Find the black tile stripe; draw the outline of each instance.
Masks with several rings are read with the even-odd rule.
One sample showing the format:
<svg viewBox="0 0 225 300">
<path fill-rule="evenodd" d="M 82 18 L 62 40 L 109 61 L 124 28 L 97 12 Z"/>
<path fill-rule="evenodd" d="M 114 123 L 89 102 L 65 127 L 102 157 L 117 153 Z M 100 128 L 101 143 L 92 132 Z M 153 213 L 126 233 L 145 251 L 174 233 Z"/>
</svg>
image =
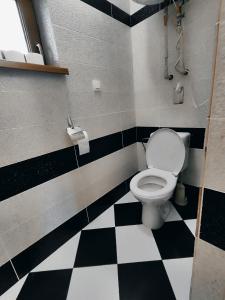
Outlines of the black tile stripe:
<svg viewBox="0 0 225 300">
<path fill-rule="evenodd" d="M 80 212 L 48 234 L 12 259 L 12 262 L 20 279 L 21 278 L 28 273 L 45 259 L 71 238 L 88 224 L 87 214 L 85 209 Z"/>
<path fill-rule="evenodd" d="M 65 149 L 60 150 L 37 157 L 4 167 L 0 168 L 0 202 L 8 198 L 25 191 L 36 186 L 54 178 L 77 168 L 77 165 L 75 157 L 74 147 L 70 147 Z"/>
<path fill-rule="evenodd" d="M 123 145 L 124 147 L 128 146 L 137 142 L 136 127 L 129 129 L 122 132 L 123 136 Z"/>
<path fill-rule="evenodd" d="M 126 181 L 125 181 L 99 199 L 92 204 L 87 208 L 89 219 L 90 223 L 92 221 L 105 211 L 107 209 L 111 206 L 124 195 L 127 193 L 127 188 Z"/>
<path fill-rule="evenodd" d="M 190 147 L 193 148 L 202 149 L 204 148 L 205 128 L 187 128 L 169 127 L 172 129 L 178 132 L 190 132 L 191 136 L 191 142 Z M 137 127 L 137 141 L 140 142 L 146 142 L 150 135 L 152 133 L 161 127 Z"/>
<path fill-rule="evenodd" d="M 130 26 L 130 15 L 113 4 L 106 0 L 80 0 L 88 4 L 102 12 L 111 17 L 115 19 L 128 26 Z"/>
<path fill-rule="evenodd" d="M 86 3 L 100 11 L 110 16 L 111 16 L 111 3 L 109 1 L 105 0 L 80 0 Z"/>
<path fill-rule="evenodd" d="M 130 15 L 118 7 L 106 0 L 80 0 L 82 1 L 104 13 L 121 22 L 126 25 L 131 27 L 136 25 L 146 19 L 163 9 L 167 6 L 173 4 L 173 0 L 165 0 L 158 4 L 145 6 L 138 11 L 131 15 Z M 179 0 L 174 0 L 177 1 Z M 189 0 L 184 0 L 187 1 Z"/>
<path fill-rule="evenodd" d="M 130 26 L 131 19 L 130 15 L 122 10 L 116 6 L 112 4 L 112 14 L 111 16 L 115 19 L 129 26 Z"/>
<path fill-rule="evenodd" d="M 0 267 L 0 295 L 1 295 L 14 285 L 18 280 L 16 275 L 14 271 L 10 262 L 11 261 L 7 262 L 7 263 Z"/>
<path fill-rule="evenodd" d="M 200 238 L 211 244 L 225 251 L 225 193 L 223 193 L 208 189 L 204 189 L 203 203 L 202 216 L 200 234 Z"/>
<path fill-rule="evenodd" d="M 77 145 L 76 148 L 75 146 L 77 155 L 78 163 L 80 167 L 92 162 L 105 156 L 110 154 L 123 148 L 122 139 L 122 133 L 120 132 L 116 132 L 118 133 L 111 134 L 94 140 L 90 141 L 90 153 L 83 155 L 79 155 L 79 151 Z"/>
<path fill-rule="evenodd" d="M 134 26 L 158 12 L 164 8 L 164 4 L 162 3 L 158 4 L 152 5 L 149 6 L 146 6 L 142 8 L 138 11 L 132 15 L 131 16 L 131 21 L 130 25 L 131 27 Z"/>
<path fill-rule="evenodd" d="M 14 164 L 0 168 L 0 202 L 43 183 L 69 172 L 103 157 L 137 142 L 147 141 L 151 133 L 158 129 L 158 127 L 135 127 L 130 129 L 119 132 L 109 135 L 90 141 L 90 153 L 80 156 L 79 151 L 77 146 L 75 147 L 77 155 L 77 160 L 74 151 L 74 147 L 70 147 L 40 156 Z M 203 149 L 205 129 L 201 128 L 172 128 L 177 131 L 187 131 L 191 133 L 191 147 Z"/>
<path fill-rule="evenodd" d="M 82 1 L 93 7 L 98 10 L 115 19 L 126 25 L 131 27 L 141 22 L 142 21 L 158 12 L 165 7 L 164 3 L 162 3 L 154 5 L 146 6 L 141 9 L 132 15 L 130 15 L 115 5 L 106 0 L 80 0 Z"/>
<path fill-rule="evenodd" d="M 86 208 L 61 225 L 38 241 L 12 259 L 12 262 L 17 273 L 20 279 L 21 278 L 28 273 L 54 252 L 88 224 L 88 220 L 86 212 Z M 123 196 L 128 192 L 128 185 L 131 179 L 129 178 L 89 206 L 87 209 L 89 217 L 89 223 L 96 218 L 104 211 L 112 205 Z M 10 262 L 8 262 L 0 268 L 0 295 L 4 293 L 8 289 L 17 282 L 17 278 L 13 269 Z"/>
</svg>

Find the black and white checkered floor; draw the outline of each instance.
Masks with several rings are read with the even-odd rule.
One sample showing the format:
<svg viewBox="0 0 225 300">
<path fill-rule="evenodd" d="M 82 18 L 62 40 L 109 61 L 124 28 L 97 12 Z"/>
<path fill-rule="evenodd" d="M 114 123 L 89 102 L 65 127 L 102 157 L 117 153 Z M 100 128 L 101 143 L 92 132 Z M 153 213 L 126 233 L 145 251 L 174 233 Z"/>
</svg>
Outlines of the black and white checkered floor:
<svg viewBox="0 0 225 300">
<path fill-rule="evenodd" d="M 31 300 L 62 300 L 66 299 L 71 300 L 155 300 L 188 300 L 190 287 L 192 268 L 192 260 L 194 245 L 194 235 L 196 223 L 196 209 L 189 206 L 175 208 L 171 203 L 172 209 L 166 223 L 160 230 L 152 231 L 144 227 L 141 223 L 141 204 L 134 199 L 130 193 L 128 193 L 99 217 L 50 256 L 2 296 L 3 300 L 27 299 Z"/>
</svg>

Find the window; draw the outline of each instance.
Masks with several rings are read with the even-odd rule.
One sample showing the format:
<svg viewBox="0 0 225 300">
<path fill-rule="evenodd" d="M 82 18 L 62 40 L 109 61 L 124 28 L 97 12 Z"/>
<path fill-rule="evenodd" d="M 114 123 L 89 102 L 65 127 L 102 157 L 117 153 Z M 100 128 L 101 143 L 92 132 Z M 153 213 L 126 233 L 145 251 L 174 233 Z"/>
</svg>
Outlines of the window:
<svg viewBox="0 0 225 300">
<path fill-rule="evenodd" d="M 69 69 L 59 66 L 59 59 L 50 16 L 47 5 L 47 0 L 0 0 L 0 69 L 4 68 L 13 69 L 28 70 L 32 71 L 53 73 L 69 75 Z M 19 61 L 14 61 L 17 59 L 10 59 L 6 59 L 8 53 L 14 55 L 15 53 L 5 52 L 8 50 L 18 51 L 24 54 L 33 53 L 35 52 L 43 55 L 43 59 L 37 56 L 26 55 L 24 59 L 21 55 Z M 41 60 L 40 64 L 34 62 L 37 57 Z M 34 61 L 26 59 L 34 56 Z M 45 65 L 42 64 L 44 58 Z"/>
<path fill-rule="evenodd" d="M 14 50 L 19 51 L 23 53 L 34 52 L 40 52 L 40 47 L 41 41 L 31 0 L 1 0 L 0 3 L 0 50 Z"/>
<path fill-rule="evenodd" d="M 1 0 L 0 5 L 0 49 L 3 50 L 13 50 L 20 51 L 23 53 L 27 53 L 28 51 L 27 45 L 20 18 L 17 6 L 15 0 Z"/>
</svg>

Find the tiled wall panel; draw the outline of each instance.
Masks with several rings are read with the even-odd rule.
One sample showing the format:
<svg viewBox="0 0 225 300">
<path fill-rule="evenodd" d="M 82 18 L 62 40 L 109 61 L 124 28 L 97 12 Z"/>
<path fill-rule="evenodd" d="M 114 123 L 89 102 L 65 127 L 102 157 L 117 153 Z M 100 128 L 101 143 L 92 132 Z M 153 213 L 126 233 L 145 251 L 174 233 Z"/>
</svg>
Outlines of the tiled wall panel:
<svg viewBox="0 0 225 300">
<path fill-rule="evenodd" d="M 114 17 L 95 8 L 84 1 L 57 1 L 47 0 L 51 17 L 61 64 L 69 68 L 70 76 L 64 76 L 1 70 L 0 75 L 0 97 L 1 101 L 0 124 L 0 168 L 12 165 L 10 174 L 2 172 L 1 182 L 2 188 L 0 210 L 0 239 L 8 256 L 1 250 L 0 261 L 1 265 L 46 235 L 135 173 L 137 169 L 135 145 L 123 148 L 122 139 L 122 131 L 136 126 L 135 118 L 133 90 L 131 37 L 129 24 L 122 24 L 129 21 L 129 15 L 111 5 Z M 83 127 L 88 133 L 91 140 L 116 133 L 120 136 L 120 147 L 109 150 L 104 158 L 100 157 L 90 160 L 90 165 L 85 161 L 84 166 L 78 169 L 76 156 L 70 140 L 66 133 L 68 112 L 75 124 Z M 100 79 L 102 88 L 101 93 L 94 93 L 92 86 L 92 79 Z M 16 162 L 23 166 L 28 160 L 26 175 L 16 169 Z M 51 158 L 55 150 L 57 158 L 54 163 L 46 160 Z M 38 165 L 32 165 L 35 158 L 39 161 Z M 66 156 L 58 156 L 61 149 Z M 67 162 L 67 167 L 63 169 L 63 162 Z M 17 180 L 19 189 L 14 188 Z M 128 11 L 129 2 L 125 3 Z M 32 183 L 31 178 L 37 180 Z M 61 168 L 57 172 L 57 166 Z M 49 157 L 44 155 L 50 153 Z"/>
</svg>

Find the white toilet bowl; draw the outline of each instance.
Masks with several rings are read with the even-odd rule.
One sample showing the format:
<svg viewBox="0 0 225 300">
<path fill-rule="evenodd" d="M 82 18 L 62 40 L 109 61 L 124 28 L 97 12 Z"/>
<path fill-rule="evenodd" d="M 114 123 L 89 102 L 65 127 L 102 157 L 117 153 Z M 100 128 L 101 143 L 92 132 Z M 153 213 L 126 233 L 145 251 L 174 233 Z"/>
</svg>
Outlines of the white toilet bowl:
<svg viewBox="0 0 225 300">
<path fill-rule="evenodd" d="M 144 225 L 152 229 L 158 229 L 163 225 L 164 221 L 161 212 L 160 208 L 171 198 L 175 189 L 177 181 L 177 177 L 168 172 L 152 168 L 153 169 L 148 169 L 142 172 L 137 175 L 131 180 L 130 187 L 132 193 L 138 200 L 142 202 L 143 206 L 142 215 L 142 221 Z"/>
<path fill-rule="evenodd" d="M 178 176 L 184 165 L 187 151 L 182 138 L 174 131 L 170 129 L 158 129 L 150 138 L 146 150 L 146 158 L 149 169 L 141 172 L 132 179 L 130 185 L 130 189 L 135 198 L 143 203 L 142 217 L 142 221 L 144 225 L 152 229 L 159 229 L 165 222 L 162 212 L 163 208 L 167 205 L 167 201 L 173 196 L 177 182 Z"/>
</svg>

